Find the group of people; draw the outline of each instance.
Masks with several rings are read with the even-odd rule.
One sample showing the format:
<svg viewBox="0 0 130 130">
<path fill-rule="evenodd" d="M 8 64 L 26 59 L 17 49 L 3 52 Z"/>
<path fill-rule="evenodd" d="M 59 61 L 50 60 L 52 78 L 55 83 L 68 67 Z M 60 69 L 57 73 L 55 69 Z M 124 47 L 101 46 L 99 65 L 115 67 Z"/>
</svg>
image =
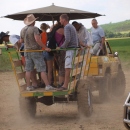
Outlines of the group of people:
<svg viewBox="0 0 130 130">
<path fill-rule="evenodd" d="M 0 33 L 0 45 L 3 41 L 7 42 L 11 42 L 18 50 L 22 50 L 24 45 L 24 53 L 25 54 L 21 53 L 22 59 L 22 61 L 25 67 L 26 75 L 27 91 L 31 91 L 37 88 L 36 72 L 35 72 L 34 68 L 35 66 L 37 72 L 39 72 L 43 81 L 44 81 L 45 85 L 45 90 L 54 90 L 52 79 L 53 77 L 53 64 L 54 60 L 58 63 L 58 67 L 59 83 L 57 89 L 57 90 L 61 91 L 63 90 L 67 90 L 70 77 L 70 73 L 72 66 L 72 62 L 74 54 L 74 50 L 68 49 L 70 50 L 59 51 L 59 53 L 52 53 L 51 49 L 58 49 L 56 50 L 63 49 L 73 48 L 86 47 L 93 46 L 93 54 L 97 56 L 98 50 L 102 50 L 105 40 L 105 35 L 103 30 L 98 24 L 96 19 L 92 19 L 92 24 L 91 33 L 89 33 L 87 29 L 82 24 L 75 21 L 71 24 L 69 22 L 69 18 L 67 14 L 62 14 L 56 24 L 51 28 L 48 24 L 44 23 L 42 23 L 40 27 L 40 31 L 35 25 L 35 21 L 39 18 L 35 18 L 34 14 L 29 14 L 24 20 L 25 27 L 21 30 L 20 35 L 21 36 L 15 35 L 9 35 L 3 32 Z M 50 28 L 49 36 L 46 31 Z M 41 50 L 42 48 L 43 52 L 37 50 Z M 32 83 L 31 85 L 31 81 L 32 79 Z"/>
</svg>

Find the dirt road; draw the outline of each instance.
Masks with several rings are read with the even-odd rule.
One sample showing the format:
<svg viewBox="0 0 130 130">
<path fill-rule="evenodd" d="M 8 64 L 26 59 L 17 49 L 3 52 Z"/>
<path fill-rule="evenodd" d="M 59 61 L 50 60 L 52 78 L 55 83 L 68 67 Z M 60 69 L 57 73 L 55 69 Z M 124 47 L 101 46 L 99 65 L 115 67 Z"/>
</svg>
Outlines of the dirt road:
<svg viewBox="0 0 130 130">
<path fill-rule="evenodd" d="M 51 106 L 46 106 L 42 104 L 38 103 L 36 118 L 35 119 L 26 121 L 21 117 L 19 108 L 19 104 L 18 100 L 19 94 L 18 88 L 14 77 L 13 72 L 0 72 L 0 130 L 126 130 L 126 129 L 123 124 L 123 105 L 125 100 L 127 96 L 130 91 L 130 71 L 125 71 L 127 86 L 125 94 L 123 97 L 116 99 L 115 98 L 111 101 L 103 104 L 95 103 L 94 102 L 93 108 L 94 110 L 92 116 L 88 118 L 80 118 L 77 116 L 77 112 L 78 114 L 76 102 L 74 102 L 67 104 L 55 104 Z"/>
</svg>

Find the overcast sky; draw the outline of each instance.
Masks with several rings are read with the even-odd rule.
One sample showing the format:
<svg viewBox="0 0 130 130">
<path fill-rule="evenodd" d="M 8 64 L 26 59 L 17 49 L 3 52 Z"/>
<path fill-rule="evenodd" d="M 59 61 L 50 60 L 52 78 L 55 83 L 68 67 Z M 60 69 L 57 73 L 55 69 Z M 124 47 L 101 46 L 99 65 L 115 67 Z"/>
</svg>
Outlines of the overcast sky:
<svg viewBox="0 0 130 130">
<path fill-rule="evenodd" d="M 97 18 L 99 25 L 102 24 L 118 22 L 130 19 L 130 0 L 68 0 L 62 1 L 64 0 L 7 0 L 0 2 L 0 17 L 2 16 L 28 10 L 33 9 L 49 6 L 53 3 L 57 6 L 59 6 L 77 9 L 87 11 L 93 12 L 101 14 L 105 14 L 107 16 L 103 16 L 97 17 Z M 10 31 L 10 34 L 17 34 L 19 35 L 21 29 L 25 26 L 23 22 L 24 21 L 18 21 L 6 18 L 0 18 L 0 32 L 2 31 L 7 32 L 5 31 Z M 91 19 L 87 19 L 83 20 L 76 20 L 83 23 L 86 28 L 90 28 L 91 26 Z M 41 22 L 36 22 L 36 26 L 39 27 L 40 27 Z M 53 23 L 45 21 L 50 25 Z"/>
</svg>

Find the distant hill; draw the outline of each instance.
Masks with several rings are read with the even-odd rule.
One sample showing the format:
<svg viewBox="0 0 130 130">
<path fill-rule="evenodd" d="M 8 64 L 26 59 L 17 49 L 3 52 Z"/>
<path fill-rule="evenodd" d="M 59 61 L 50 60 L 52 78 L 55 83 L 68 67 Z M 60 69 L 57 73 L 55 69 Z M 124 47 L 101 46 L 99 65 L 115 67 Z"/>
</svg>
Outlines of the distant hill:
<svg viewBox="0 0 130 130">
<path fill-rule="evenodd" d="M 105 37 L 108 38 L 117 38 L 126 37 L 130 37 L 130 20 L 126 20 L 124 21 L 115 23 L 111 23 L 99 25 L 104 29 L 105 33 Z"/>
<path fill-rule="evenodd" d="M 126 20 L 124 21 L 115 23 L 111 23 L 100 25 L 106 32 L 107 29 L 107 31 L 115 33 L 126 33 L 130 32 L 130 20 Z"/>
</svg>

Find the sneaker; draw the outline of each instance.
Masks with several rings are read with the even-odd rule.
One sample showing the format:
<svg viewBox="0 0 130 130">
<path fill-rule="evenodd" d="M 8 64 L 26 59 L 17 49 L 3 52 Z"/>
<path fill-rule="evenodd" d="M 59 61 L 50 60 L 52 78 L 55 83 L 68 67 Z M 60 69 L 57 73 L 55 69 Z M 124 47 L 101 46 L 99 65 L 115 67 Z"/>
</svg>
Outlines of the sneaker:
<svg viewBox="0 0 130 130">
<path fill-rule="evenodd" d="M 35 89 L 37 89 L 39 87 L 37 86 L 31 86 Z"/>
<path fill-rule="evenodd" d="M 45 87 L 45 89 L 46 91 L 51 90 L 55 90 L 55 88 L 49 85 Z"/>
<path fill-rule="evenodd" d="M 60 84 L 58 84 L 57 87 L 58 88 L 62 87 L 64 83 Z"/>
<path fill-rule="evenodd" d="M 33 86 L 29 86 L 25 89 L 28 91 L 33 91 L 34 89 L 34 87 Z"/>
</svg>

